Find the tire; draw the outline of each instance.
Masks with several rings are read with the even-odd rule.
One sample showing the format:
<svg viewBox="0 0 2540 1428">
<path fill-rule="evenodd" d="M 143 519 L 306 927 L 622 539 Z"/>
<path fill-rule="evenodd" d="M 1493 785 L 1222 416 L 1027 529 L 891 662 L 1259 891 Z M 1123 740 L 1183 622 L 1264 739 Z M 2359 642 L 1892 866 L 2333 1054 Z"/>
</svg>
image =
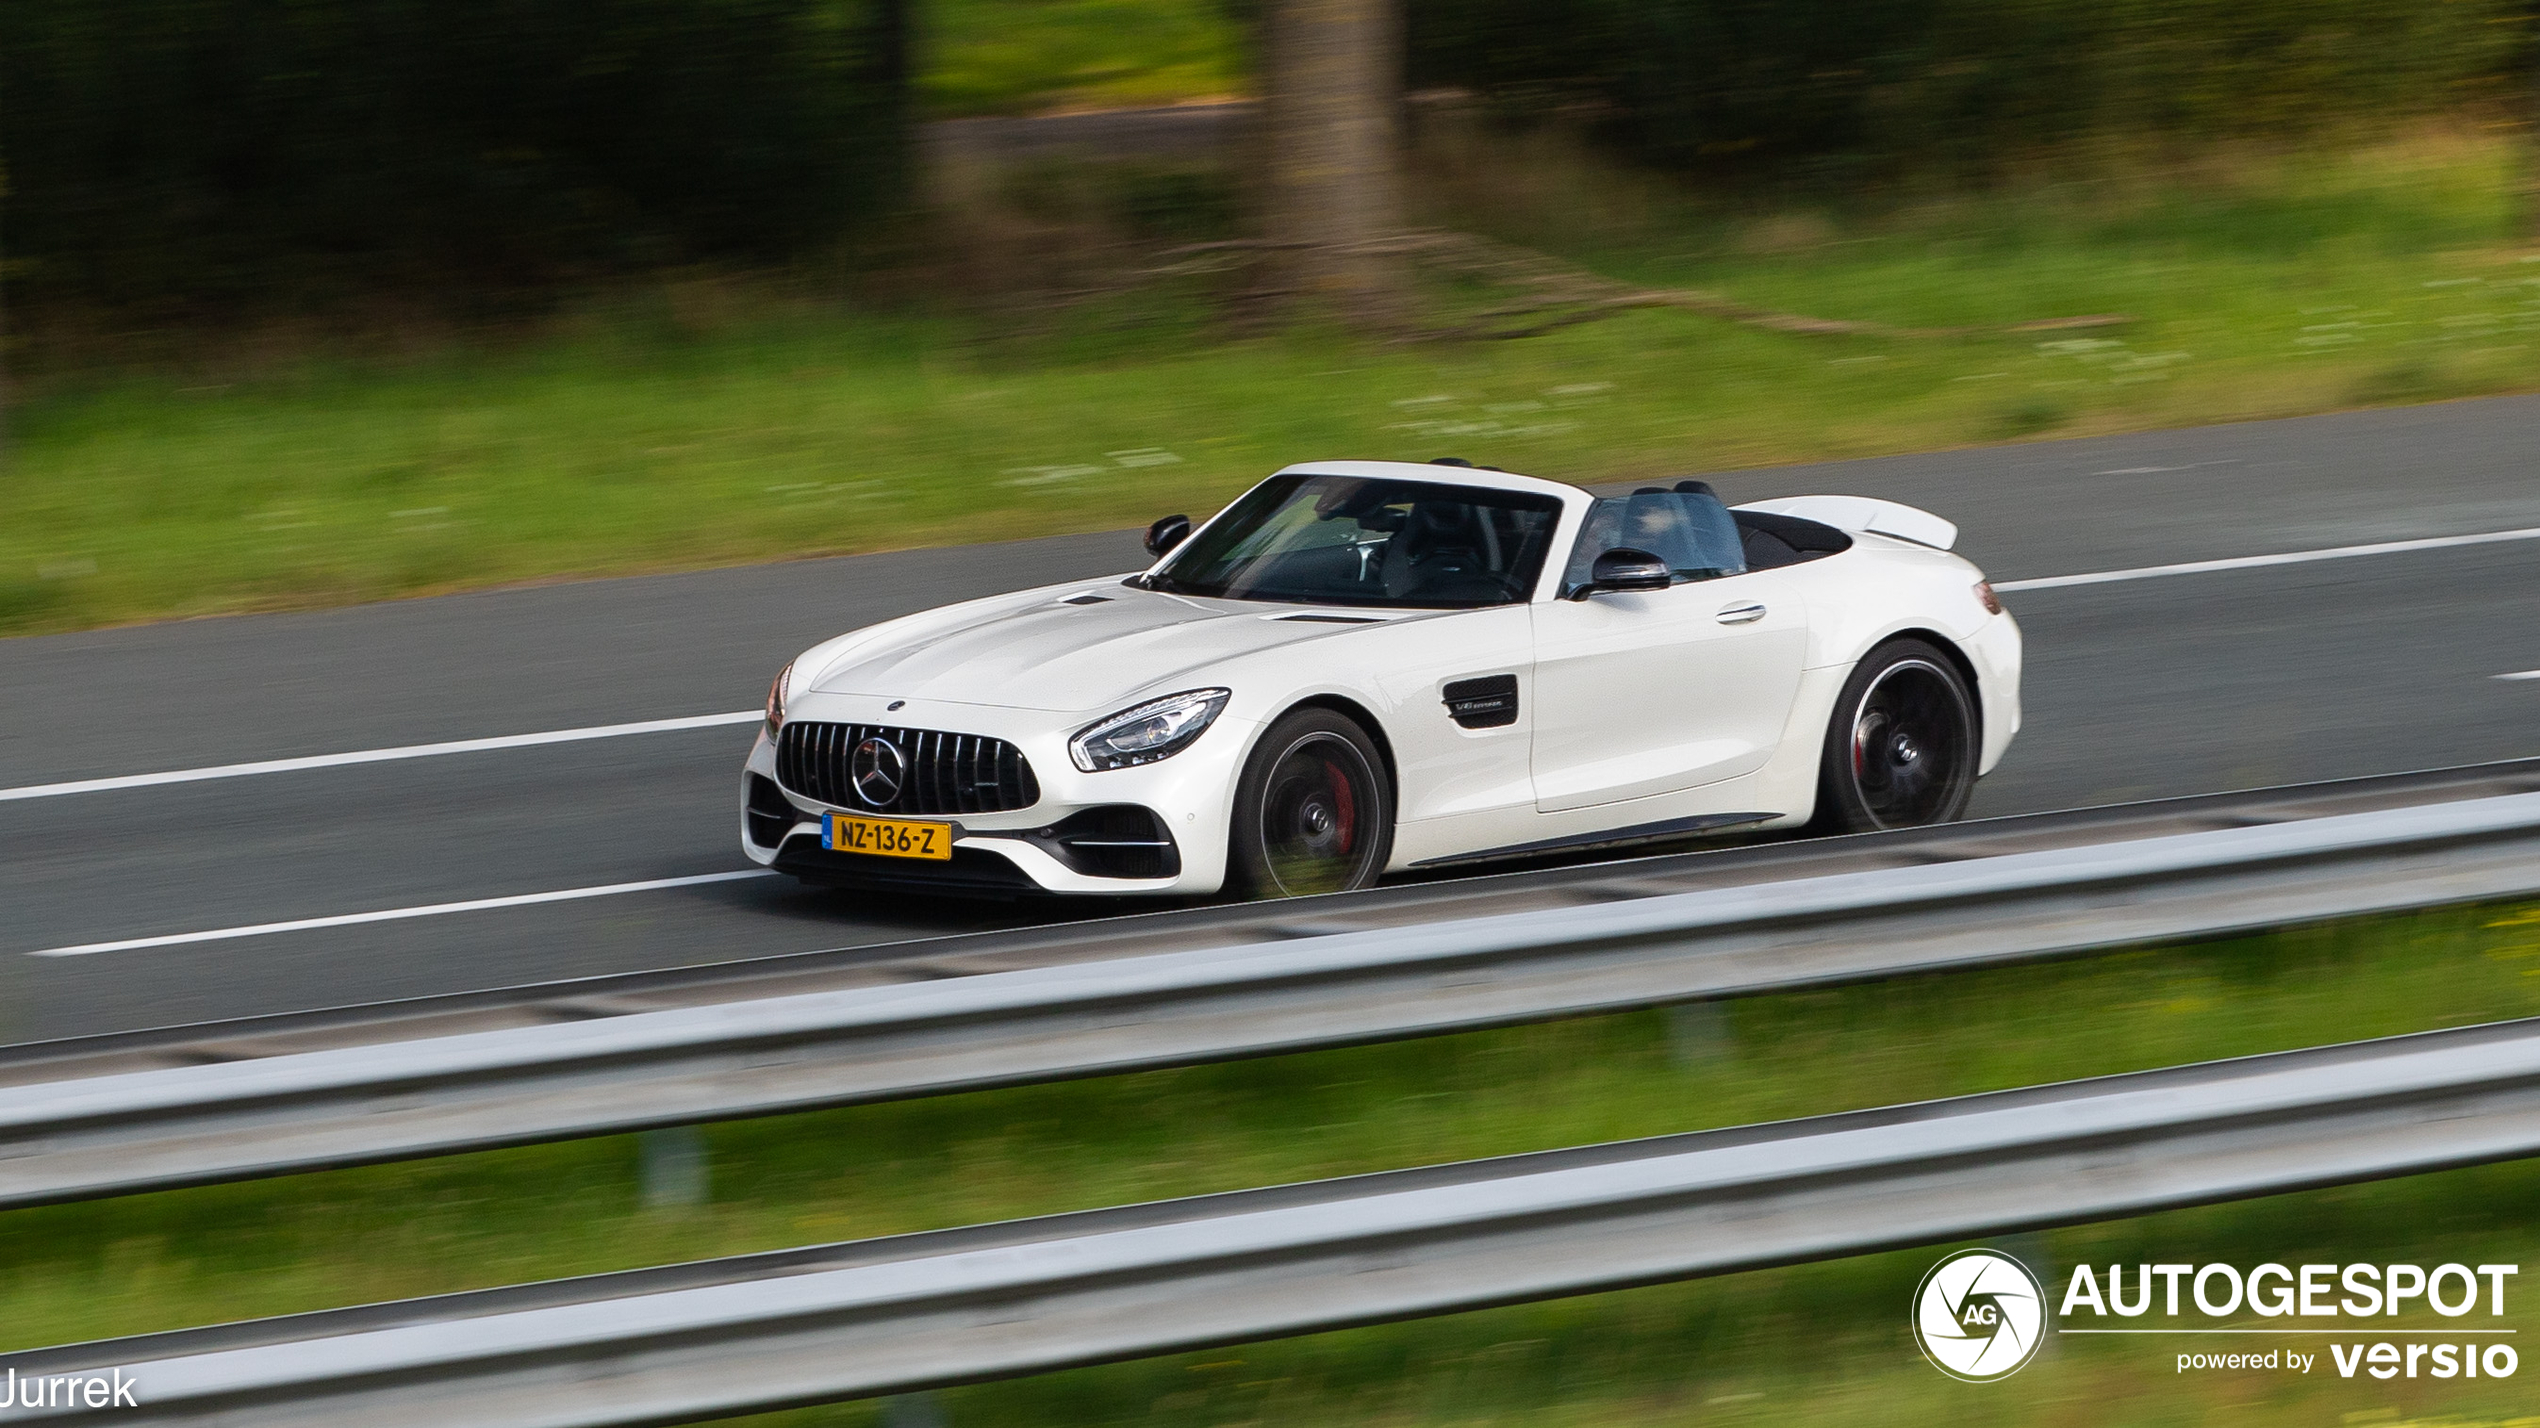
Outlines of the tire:
<svg viewBox="0 0 2540 1428">
<path fill-rule="evenodd" d="M 1228 857 L 1227 891 L 1237 898 L 1274 898 L 1352 890 L 1373 885 L 1389 860 L 1393 828 L 1393 799 L 1375 743 L 1358 723 L 1330 710 L 1310 708 L 1292 712 L 1275 722 L 1257 744 L 1244 769 L 1236 791 Z"/>
<path fill-rule="evenodd" d="M 1821 759 L 1817 810 L 1812 832 L 1849 833 L 1946 823 L 1962 817 L 1972 796 L 1981 755 L 1977 704 L 1964 678 L 1948 655 L 1924 640 L 1900 639 L 1878 647 L 1860 661 L 1843 687 L 1827 729 Z"/>
</svg>

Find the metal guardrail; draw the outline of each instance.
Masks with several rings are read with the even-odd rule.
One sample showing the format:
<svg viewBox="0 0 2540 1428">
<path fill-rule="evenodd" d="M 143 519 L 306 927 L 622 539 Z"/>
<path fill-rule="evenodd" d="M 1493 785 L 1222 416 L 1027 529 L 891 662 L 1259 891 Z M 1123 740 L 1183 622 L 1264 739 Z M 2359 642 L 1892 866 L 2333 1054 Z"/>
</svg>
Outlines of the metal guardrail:
<svg viewBox="0 0 2540 1428">
<path fill-rule="evenodd" d="M 543 1026 L 806 992 L 924 981 L 1194 948 L 1264 943 L 1554 907 L 1590 906 L 1627 899 L 1884 868 L 1929 866 L 1975 858 L 2540 790 L 2538 759 L 1977 820 L 1931 828 L 1807 840 L 1781 838 L 1685 853 L 1637 856 L 1440 881 L 1410 881 L 1358 893 L 1072 920 L 1029 929 L 967 934 L 483 990 L 0 1047 L 0 1088 L 166 1067 L 187 1067 L 511 1027 Z M 1081 904 L 1053 904 L 1056 915 L 1080 914 Z"/>
<path fill-rule="evenodd" d="M 0 1204 L 24 1204 L 565 1137 L 1323 1047 L 1695 999 L 1737 996 L 2237 932 L 2335 916 L 2540 893 L 2540 794 L 2517 794 L 1990 857 L 1428 922 L 1414 925 L 1030 968 L 927 983 L 863 987 L 14 1087 L 0 1108 Z"/>
<path fill-rule="evenodd" d="M 2540 1019 L 2271 1055 L 1861 1112 L 731 1259 L 0 1356 L 20 1376 L 124 1369 L 140 1402 L 117 1421 L 193 1425 L 569 1428 L 680 1422 L 1616 1288 L 2540 1154 Z"/>
</svg>

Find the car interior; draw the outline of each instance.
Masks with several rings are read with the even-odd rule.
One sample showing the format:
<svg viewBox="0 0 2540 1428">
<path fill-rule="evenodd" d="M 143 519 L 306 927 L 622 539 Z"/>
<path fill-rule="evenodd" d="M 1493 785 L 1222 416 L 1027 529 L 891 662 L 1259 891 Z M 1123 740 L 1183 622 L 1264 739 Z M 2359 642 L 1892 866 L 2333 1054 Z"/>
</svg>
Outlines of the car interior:
<svg viewBox="0 0 2540 1428">
<path fill-rule="evenodd" d="M 1424 608 L 1468 608 L 1520 601 L 1530 593 L 1558 519 L 1558 502 L 1548 497 L 1423 482 L 1313 476 L 1266 484 L 1180 554 L 1155 581 L 1155 587 L 1226 598 Z M 1646 551 L 1667 565 L 1677 584 L 1793 565 L 1847 549 L 1851 537 L 1819 522 L 1768 513 L 1730 510 L 1707 483 L 1690 480 L 1595 500 L 1564 570 L 1564 594 L 1582 591 L 1597 556 L 1615 548 Z"/>
<path fill-rule="evenodd" d="M 1584 588 L 1596 557 L 1612 549 L 1643 550 L 1667 564 L 1678 584 L 1792 565 L 1848 549 L 1851 537 L 1832 527 L 1800 518 L 1728 508 L 1707 483 L 1687 479 L 1670 488 L 1644 487 L 1625 497 L 1599 498 L 1591 509 L 1564 573 L 1565 594 Z"/>
<path fill-rule="evenodd" d="M 1161 575 L 1156 588 L 1232 598 L 1423 608 L 1469 608 L 1526 599 L 1543 564 L 1561 507 L 1554 497 L 1420 482 L 1308 477 L 1261 487 L 1232 518 L 1203 533 Z"/>
</svg>

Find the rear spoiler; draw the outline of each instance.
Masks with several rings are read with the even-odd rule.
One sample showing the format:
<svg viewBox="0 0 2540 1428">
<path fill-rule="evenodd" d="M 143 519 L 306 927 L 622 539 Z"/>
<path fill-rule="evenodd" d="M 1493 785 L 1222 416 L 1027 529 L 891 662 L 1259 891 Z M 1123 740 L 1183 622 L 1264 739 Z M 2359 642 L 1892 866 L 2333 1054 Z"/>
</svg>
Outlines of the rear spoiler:
<svg viewBox="0 0 2540 1428">
<path fill-rule="evenodd" d="M 1946 551 L 1953 547 L 1959 531 L 1955 524 L 1930 512 L 1895 502 L 1875 498 L 1832 495 L 1808 495 L 1745 503 L 1736 508 L 1806 519 L 1853 533 L 1875 533 Z"/>
</svg>

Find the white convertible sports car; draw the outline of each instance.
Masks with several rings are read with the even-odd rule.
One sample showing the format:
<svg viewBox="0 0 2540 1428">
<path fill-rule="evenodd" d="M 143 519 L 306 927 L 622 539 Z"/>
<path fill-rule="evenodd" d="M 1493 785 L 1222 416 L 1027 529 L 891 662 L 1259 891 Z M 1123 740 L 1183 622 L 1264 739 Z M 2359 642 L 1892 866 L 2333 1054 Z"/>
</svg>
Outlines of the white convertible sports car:
<svg viewBox="0 0 2540 1428">
<path fill-rule="evenodd" d="M 1847 832 L 1956 819 L 2019 727 L 2020 632 L 1939 516 L 1872 498 L 1810 495 L 1731 508 L 1696 480 L 1617 497 L 1458 463 L 1334 461 L 1282 469 L 1200 526 L 1169 516 L 1149 529 L 1150 569 L 975 600 L 858 629 L 807 650 L 777 676 L 743 782 L 743 847 L 749 858 L 811 882 L 956 892 L 1276 896 L 1362 887 L 1393 871 L 1802 824 Z"/>
</svg>

